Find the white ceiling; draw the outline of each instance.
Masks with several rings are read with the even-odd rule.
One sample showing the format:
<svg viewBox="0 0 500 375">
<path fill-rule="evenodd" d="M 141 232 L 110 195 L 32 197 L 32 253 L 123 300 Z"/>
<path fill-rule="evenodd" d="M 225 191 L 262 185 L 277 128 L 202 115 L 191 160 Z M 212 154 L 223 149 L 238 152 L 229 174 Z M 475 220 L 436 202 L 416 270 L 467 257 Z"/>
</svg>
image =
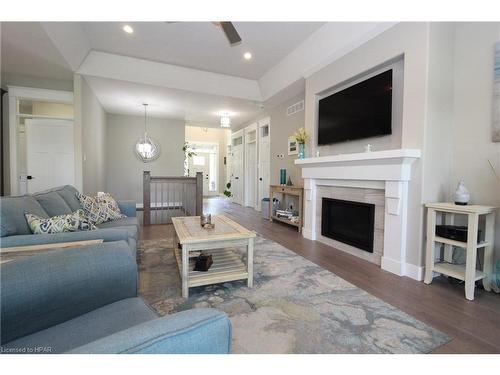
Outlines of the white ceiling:
<svg viewBox="0 0 500 375">
<path fill-rule="evenodd" d="M 59 52 L 38 22 L 2 22 L 1 45 L 2 53 L 1 68 L 2 74 L 21 75 L 60 80 L 73 80 L 73 73 L 65 60 Z"/>
<path fill-rule="evenodd" d="M 85 77 L 87 82 L 103 106 L 106 112 L 118 114 L 141 115 L 145 112 L 141 103 L 148 103 L 148 115 L 161 118 L 184 119 L 188 125 L 208 127 L 220 127 L 220 112 L 230 112 L 233 125 L 239 125 L 248 122 L 258 115 L 262 110 L 259 102 L 199 93 L 156 86 L 95 77 Z"/>
<path fill-rule="evenodd" d="M 218 112 L 224 110 L 234 113 L 233 123 L 237 125 L 248 122 L 259 113 L 259 102 L 264 102 L 269 107 L 278 104 L 304 91 L 304 78 L 389 28 L 395 23 L 361 22 L 332 22 L 328 23 L 298 22 L 234 22 L 242 38 L 241 45 L 231 47 L 221 29 L 210 22 L 179 22 L 175 23 L 157 22 L 131 22 L 135 32 L 130 35 L 121 30 L 124 23 L 110 22 L 30 22 L 20 23 L 2 22 L 2 55 L 1 68 L 2 74 L 31 76 L 68 81 L 72 85 L 73 72 L 84 76 L 107 112 L 142 115 L 142 102 L 151 103 L 151 116 L 185 120 L 195 126 L 218 126 Z M 254 58 L 247 62 L 242 56 L 248 49 Z"/>
<path fill-rule="evenodd" d="M 242 39 L 242 44 L 232 47 L 230 46 L 222 30 L 211 22 L 133 22 L 129 23 L 134 29 L 134 34 L 127 34 L 121 29 L 125 23 L 105 22 L 84 22 L 80 24 L 90 43 L 91 49 L 106 52 L 176 65 L 251 79 L 259 79 L 310 35 L 324 24 L 319 22 L 235 22 L 234 25 Z M 250 51 L 254 57 L 249 61 L 243 59 L 244 51 Z"/>
</svg>

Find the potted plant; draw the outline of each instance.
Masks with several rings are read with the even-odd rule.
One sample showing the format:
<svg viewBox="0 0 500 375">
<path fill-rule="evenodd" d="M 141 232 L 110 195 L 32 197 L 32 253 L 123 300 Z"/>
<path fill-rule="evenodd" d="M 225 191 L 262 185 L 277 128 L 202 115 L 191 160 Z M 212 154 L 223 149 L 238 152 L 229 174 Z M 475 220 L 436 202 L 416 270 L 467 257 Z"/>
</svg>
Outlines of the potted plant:
<svg viewBox="0 0 500 375">
<path fill-rule="evenodd" d="M 299 159 L 304 159 L 305 157 L 305 144 L 309 138 L 309 136 L 306 132 L 304 127 L 300 127 L 297 132 L 295 132 L 293 136 L 297 142 L 299 147 L 298 156 Z"/>
<path fill-rule="evenodd" d="M 229 182 L 226 184 L 226 188 L 223 193 L 227 198 L 231 198 L 232 196 L 232 194 L 230 190 L 231 188 L 231 182 Z"/>
</svg>

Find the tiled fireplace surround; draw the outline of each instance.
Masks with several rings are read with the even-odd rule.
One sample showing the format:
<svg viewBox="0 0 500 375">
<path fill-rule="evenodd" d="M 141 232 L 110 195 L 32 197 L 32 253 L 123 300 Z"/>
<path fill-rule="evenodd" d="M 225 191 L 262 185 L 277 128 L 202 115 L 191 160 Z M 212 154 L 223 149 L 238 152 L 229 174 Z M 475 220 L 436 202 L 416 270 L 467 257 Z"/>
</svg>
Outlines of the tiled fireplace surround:
<svg viewBox="0 0 500 375">
<path fill-rule="evenodd" d="M 383 252 L 384 220 L 385 202 L 384 189 L 372 189 L 353 187 L 327 186 L 321 185 L 316 187 L 316 240 L 331 246 L 362 258 L 376 264 L 380 265 L 381 259 Z M 373 253 L 370 253 L 339 241 L 321 235 L 322 207 L 322 198 L 331 198 L 349 201 L 375 204 L 374 231 L 374 244 Z"/>
<path fill-rule="evenodd" d="M 294 162 L 303 170 L 305 199 L 304 206 L 304 221 L 303 234 L 306 238 L 319 241 L 379 265 L 383 269 L 401 276 L 407 274 L 406 265 L 406 246 L 408 191 L 411 180 L 411 164 L 420 157 L 420 150 L 408 149 L 382 151 L 308 158 Z M 375 204 L 375 213 L 374 252 L 370 253 L 321 235 L 321 205 L 323 197 L 370 203 Z"/>
</svg>

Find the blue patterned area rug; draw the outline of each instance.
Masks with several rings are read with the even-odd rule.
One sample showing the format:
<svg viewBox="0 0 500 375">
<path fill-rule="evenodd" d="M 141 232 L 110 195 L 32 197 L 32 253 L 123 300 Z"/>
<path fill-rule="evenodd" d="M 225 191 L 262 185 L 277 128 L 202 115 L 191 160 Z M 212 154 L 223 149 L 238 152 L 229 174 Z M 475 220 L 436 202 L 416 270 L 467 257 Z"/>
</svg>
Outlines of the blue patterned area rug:
<svg viewBox="0 0 500 375">
<path fill-rule="evenodd" d="M 198 307 L 212 307 L 225 311 L 230 317 L 233 328 L 233 353 L 427 353 L 448 342 L 451 338 L 351 284 L 341 278 L 274 242 L 257 236 L 254 259 L 254 287 L 250 289 L 241 281 L 190 289 L 190 297 L 186 300 L 181 297 L 180 277 L 173 253 L 171 239 L 139 241 L 140 295 L 161 315 Z"/>
</svg>

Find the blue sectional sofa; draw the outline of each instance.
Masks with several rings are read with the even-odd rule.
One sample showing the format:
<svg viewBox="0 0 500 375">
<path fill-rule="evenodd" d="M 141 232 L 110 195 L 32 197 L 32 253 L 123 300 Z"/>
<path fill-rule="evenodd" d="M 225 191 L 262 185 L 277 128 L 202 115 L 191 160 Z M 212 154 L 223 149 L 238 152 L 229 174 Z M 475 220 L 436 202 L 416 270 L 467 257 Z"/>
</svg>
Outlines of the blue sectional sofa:
<svg viewBox="0 0 500 375">
<path fill-rule="evenodd" d="M 32 234 L 24 216 L 25 211 L 43 217 L 49 217 L 71 213 L 81 208 L 80 203 L 76 195 L 77 191 L 73 186 L 68 185 L 29 195 L 4 197 L 0 197 L 0 247 L 7 247 L 79 241 L 97 239 L 102 239 L 106 242 L 123 240 L 127 242 L 135 257 L 139 225 L 136 215 L 136 207 L 134 201 L 124 201 L 118 202 L 121 212 L 128 217 L 97 225 L 100 229 L 88 231 L 70 232 L 54 234 Z"/>
<path fill-rule="evenodd" d="M 231 323 L 224 313 L 211 309 L 195 309 L 159 318 L 137 295 L 137 265 L 126 241 L 110 241 L 105 243 L 68 249 L 58 249 L 2 264 L 0 272 L 1 284 L 1 353 L 229 353 L 231 341 Z"/>
</svg>

